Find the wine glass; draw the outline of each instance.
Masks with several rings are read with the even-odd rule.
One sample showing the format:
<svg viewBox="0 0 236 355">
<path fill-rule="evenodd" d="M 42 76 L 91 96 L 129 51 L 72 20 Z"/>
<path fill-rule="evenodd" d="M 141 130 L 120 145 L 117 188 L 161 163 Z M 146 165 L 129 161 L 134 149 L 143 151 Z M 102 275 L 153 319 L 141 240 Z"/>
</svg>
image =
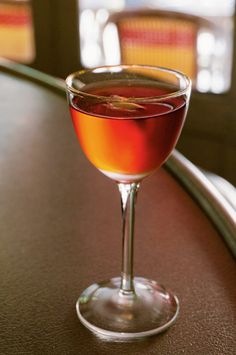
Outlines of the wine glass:
<svg viewBox="0 0 236 355">
<path fill-rule="evenodd" d="M 183 126 L 188 106 L 191 89 L 191 81 L 182 73 L 165 68 L 139 65 L 116 65 L 78 71 L 68 76 L 66 80 L 68 100 L 74 128 L 82 148 L 89 161 L 104 174 L 116 182 L 120 191 L 123 223 L 122 264 L 121 276 L 90 285 L 80 296 L 76 305 L 78 317 L 83 324 L 97 335 L 110 339 L 130 340 L 149 336 L 160 332 L 166 329 L 175 321 L 179 311 L 179 303 L 176 296 L 155 281 L 133 276 L 133 250 L 135 203 L 140 183 L 143 179 L 151 174 L 162 165 L 174 149 Z"/>
</svg>

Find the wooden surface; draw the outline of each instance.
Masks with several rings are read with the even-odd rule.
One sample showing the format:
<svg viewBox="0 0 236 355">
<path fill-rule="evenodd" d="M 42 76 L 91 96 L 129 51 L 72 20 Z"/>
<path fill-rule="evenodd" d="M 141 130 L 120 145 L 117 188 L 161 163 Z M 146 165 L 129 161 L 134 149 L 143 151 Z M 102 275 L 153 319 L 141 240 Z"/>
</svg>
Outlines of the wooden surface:
<svg viewBox="0 0 236 355">
<path fill-rule="evenodd" d="M 180 300 L 181 311 L 177 322 L 167 332 L 140 342 L 128 343 L 116 343 L 102 342 L 82 326 L 76 316 L 75 303 L 82 290 L 93 282 L 119 275 L 121 260 L 121 227 L 119 197 L 115 184 L 97 171 L 83 156 L 72 128 L 65 98 L 45 87 L 2 72 L 0 78 L 2 89 L 0 103 L 0 247 L 0 353 L 5 355 L 32 354 L 64 355 L 71 354 L 119 354 L 146 355 L 159 354 L 163 355 L 202 354 L 235 354 L 236 344 L 236 311 L 235 260 L 216 229 L 195 202 L 171 175 L 163 169 L 143 182 L 138 199 L 135 250 L 135 274 L 157 280 L 176 292 Z"/>
</svg>

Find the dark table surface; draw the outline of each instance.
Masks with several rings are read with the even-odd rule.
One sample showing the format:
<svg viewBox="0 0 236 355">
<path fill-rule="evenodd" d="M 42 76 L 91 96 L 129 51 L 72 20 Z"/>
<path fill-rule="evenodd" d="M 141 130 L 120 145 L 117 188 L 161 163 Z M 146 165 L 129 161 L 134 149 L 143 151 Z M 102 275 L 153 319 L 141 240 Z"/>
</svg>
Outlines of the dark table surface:
<svg viewBox="0 0 236 355">
<path fill-rule="evenodd" d="M 27 354 L 113 354 L 184 354 L 219 354 L 236 354 L 236 275 L 235 260 L 220 234 L 205 213 L 191 196 L 167 170 L 163 169 L 144 181 L 140 190 L 137 207 L 135 251 L 135 274 L 157 280 L 174 290 L 180 299 L 181 312 L 176 324 L 164 333 L 139 342 L 127 343 L 112 343 L 99 340 L 80 324 L 75 311 L 75 303 L 82 290 L 93 282 L 119 275 L 121 260 L 121 227 L 119 197 L 116 185 L 93 168 L 82 153 L 72 128 L 64 95 L 25 78 L 2 72 L 0 76 L 1 83 L 0 112 L 0 283 L 0 355 Z"/>
</svg>

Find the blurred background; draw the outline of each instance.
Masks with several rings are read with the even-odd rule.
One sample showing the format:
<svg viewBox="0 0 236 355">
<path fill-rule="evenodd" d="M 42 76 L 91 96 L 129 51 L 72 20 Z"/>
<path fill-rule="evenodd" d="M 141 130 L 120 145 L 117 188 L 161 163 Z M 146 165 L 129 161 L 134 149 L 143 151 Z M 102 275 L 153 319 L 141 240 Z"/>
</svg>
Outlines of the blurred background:
<svg viewBox="0 0 236 355">
<path fill-rule="evenodd" d="M 108 0 L 0 0 L 0 56 L 32 67 L 57 77 L 64 78 L 71 72 L 83 68 L 88 68 L 105 64 L 136 63 L 166 66 L 183 71 L 191 77 L 193 84 L 193 90 L 188 117 L 181 137 L 177 149 L 195 164 L 200 167 L 221 176 L 236 186 L 236 114 L 233 106 L 236 99 L 236 76 L 235 67 L 236 55 L 234 42 L 235 34 L 235 0 Z"/>
</svg>

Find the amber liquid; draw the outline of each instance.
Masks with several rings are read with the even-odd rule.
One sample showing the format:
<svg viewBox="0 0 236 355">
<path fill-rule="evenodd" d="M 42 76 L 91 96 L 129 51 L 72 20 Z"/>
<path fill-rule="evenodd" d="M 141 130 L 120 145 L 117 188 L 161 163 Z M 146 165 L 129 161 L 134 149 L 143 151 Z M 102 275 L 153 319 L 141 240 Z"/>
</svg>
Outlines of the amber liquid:
<svg viewBox="0 0 236 355">
<path fill-rule="evenodd" d="M 89 160 L 100 170 L 105 174 L 114 179 L 121 182 L 137 181 L 148 175 L 163 164 L 170 154 L 176 144 L 182 128 L 185 117 L 186 109 L 186 98 L 184 95 L 176 98 L 169 98 L 164 101 L 158 102 L 148 103 L 144 101 L 137 104 L 131 104 L 124 98 L 141 97 L 156 97 L 167 94 L 170 89 L 153 86 L 147 86 L 140 84 L 123 86 L 109 83 L 109 86 L 92 88 L 86 91 L 92 94 L 109 97 L 118 97 L 118 103 L 101 102 L 98 100 L 80 97 L 74 97 L 70 104 L 71 114 L 75 130 L 83 150 Z"/>
</svg>

